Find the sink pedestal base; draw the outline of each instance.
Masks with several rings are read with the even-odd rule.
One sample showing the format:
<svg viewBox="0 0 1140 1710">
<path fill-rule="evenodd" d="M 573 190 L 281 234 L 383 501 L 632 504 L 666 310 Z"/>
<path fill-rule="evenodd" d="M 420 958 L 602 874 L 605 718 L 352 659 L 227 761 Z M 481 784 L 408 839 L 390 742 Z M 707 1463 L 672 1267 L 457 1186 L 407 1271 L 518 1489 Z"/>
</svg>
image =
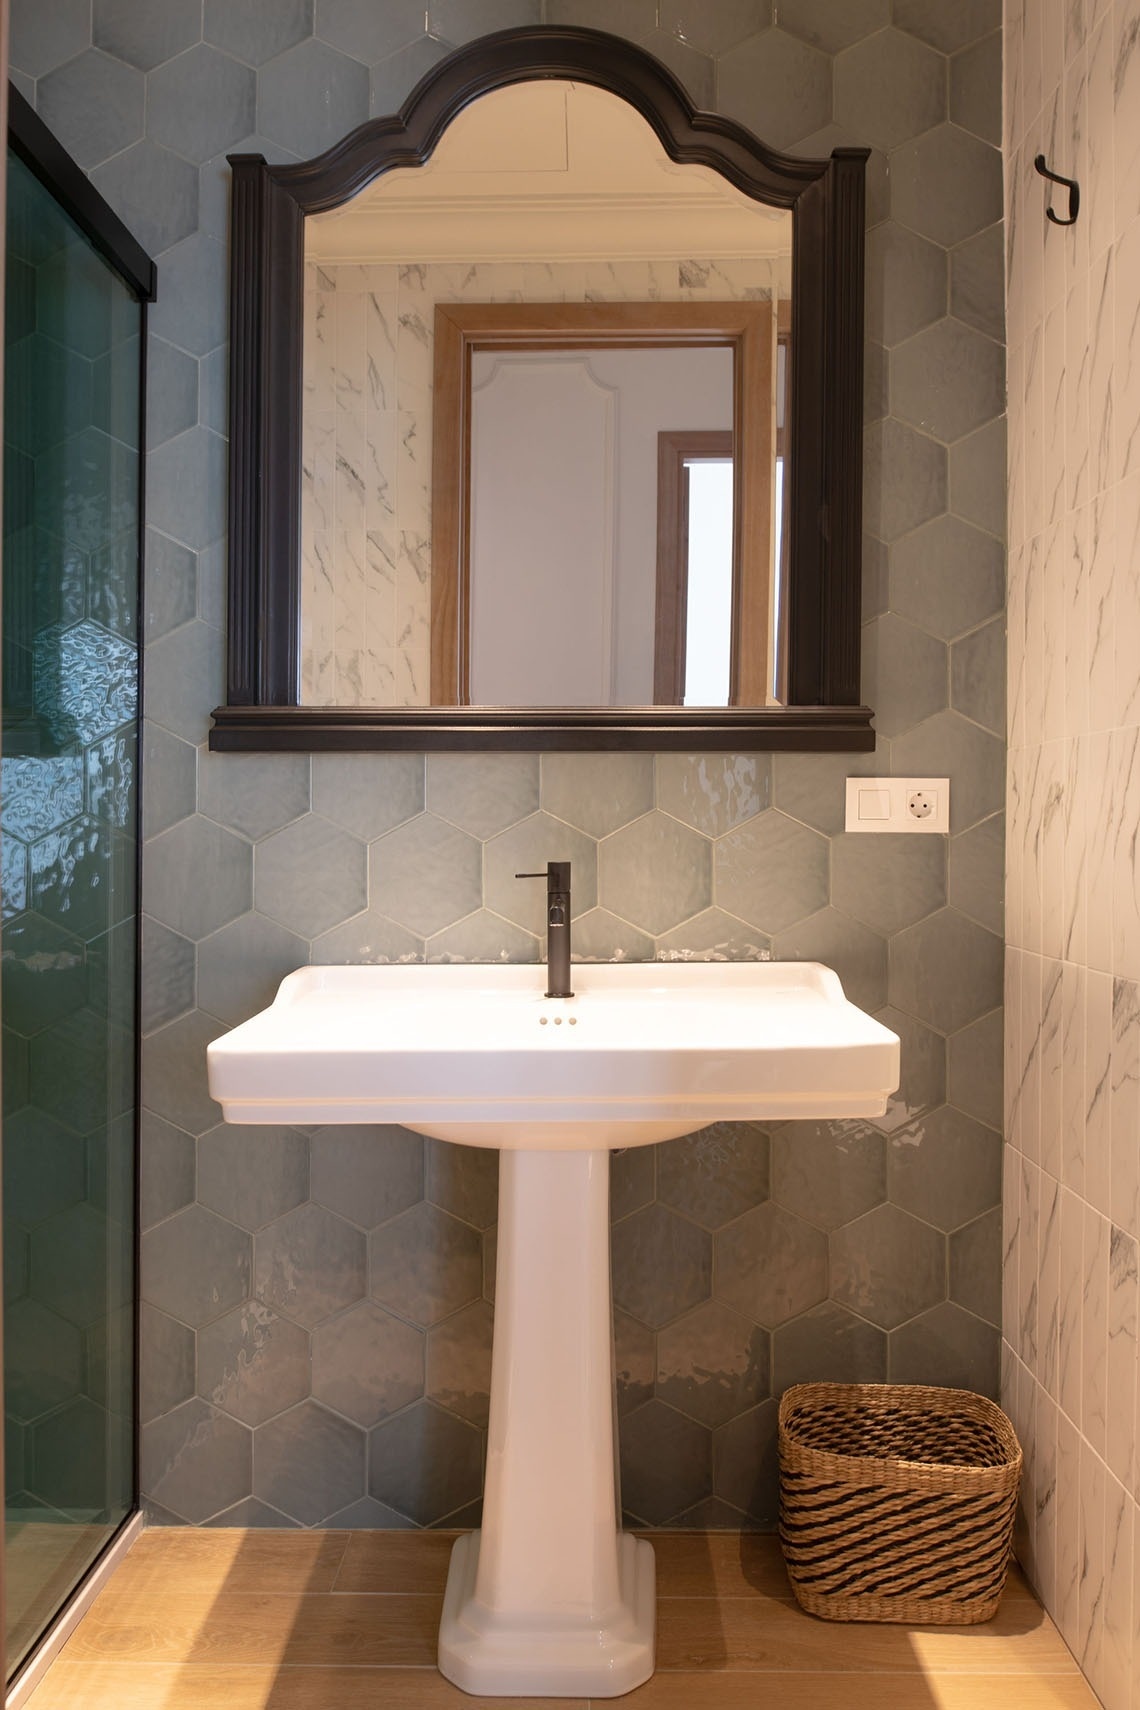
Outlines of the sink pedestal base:
<svg viewBox="0 0 1140 1710">
<path fill-rule="evenodd" d="M 488 1451 L 482 1531 L 458 1540 L 452 1555 L 440 1632 L 439 1670 L 460 1687 L 477 1695 L 608 1697 L 625 1693 L 651 1676 L 654 1661 L 655 1567 L 650 1544 L 621 1533 L 617 1483 L 609 1249 L 609 1151 L 502 1151 L 501 1158 L 495 1317 Z"/>
<path fill-rule="evenodd" d="M 512 1621 L 487 1611 L 476 1596 L 482 1533 L 476 1531 L 457 1540 L 451 1559 L 440 1631 L 439 1660 L 441 1672 L 466 1691 L 475 1695 L 598 1698 L 624 1694 L 649 1678 L 653 1670 L 655 1610 L 655 1564 L 651 1544 L 628 1533 L 619 1538 L 619 1605 L 610 1621 L 559 1626 L 536 1619 Z"/>
</svg>

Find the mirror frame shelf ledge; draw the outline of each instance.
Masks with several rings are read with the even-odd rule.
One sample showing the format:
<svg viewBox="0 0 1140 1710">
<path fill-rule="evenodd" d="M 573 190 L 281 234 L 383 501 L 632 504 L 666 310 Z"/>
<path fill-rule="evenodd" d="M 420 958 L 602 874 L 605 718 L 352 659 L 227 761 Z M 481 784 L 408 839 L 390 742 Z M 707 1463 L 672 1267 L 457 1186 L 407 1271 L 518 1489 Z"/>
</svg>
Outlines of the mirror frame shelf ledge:
<svg viewBox="0 0 1140 1710">
<path fill-rule="evenodd" d="M 271 166 L 259 155 L 232 155 L 229 536 L 227 703 L 214 711 L 209 747 L 225 751 L 419 750 L 868 751 L 874 748 L 873 714 L 860 700 L 864 183 L 867 148 L 839 148 L 824 160 L 800 159 L 773 151 L 735 121 L 696 109 L 674 76 L 642 48 L 600 31 L 565 25 L 502 30 L 458 49 L 425 75 L 397 114 L 364 123 L 319 157 L 299 164 Z M 310 705 L 300 703 L 302 430 L 305 219 L 340 207 L 385 172 L 426 164 L 451 120 L 482 95 L 537 78 L 586 83 L 628 102 L 650 126 L 671 162 L 709 167 L 761 205 L 792 211 L 793 294 L 787 524 L 791 535 L 782 706 L 515 707 Z"/>
</svg>

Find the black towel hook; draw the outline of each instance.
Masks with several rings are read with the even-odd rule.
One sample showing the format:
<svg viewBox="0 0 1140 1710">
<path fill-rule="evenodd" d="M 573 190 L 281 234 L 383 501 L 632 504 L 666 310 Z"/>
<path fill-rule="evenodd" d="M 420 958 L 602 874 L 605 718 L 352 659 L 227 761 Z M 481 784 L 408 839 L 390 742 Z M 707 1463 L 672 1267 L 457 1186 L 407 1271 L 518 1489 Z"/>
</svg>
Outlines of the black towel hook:
<svg viewBox="0 0 1140 1710">
<path fill-rule="evenodd" d="M 1038 173 L 1046 179 L 1054 183 L 1066 186 L 1069 192 L 1069 215 L 1067 219 L 1061 218 L 1050 206 L 1046 210 L 1047 219 L 1058 225 L 1065 226 L 1075 224 L 1078 215 L 1080 203 L 1080 190 L 1078 182 L 1059 174 L 1048 168 L 1044 154 L 1040 153 L 1035 158 L 1034 165 Z"/>
</svg>

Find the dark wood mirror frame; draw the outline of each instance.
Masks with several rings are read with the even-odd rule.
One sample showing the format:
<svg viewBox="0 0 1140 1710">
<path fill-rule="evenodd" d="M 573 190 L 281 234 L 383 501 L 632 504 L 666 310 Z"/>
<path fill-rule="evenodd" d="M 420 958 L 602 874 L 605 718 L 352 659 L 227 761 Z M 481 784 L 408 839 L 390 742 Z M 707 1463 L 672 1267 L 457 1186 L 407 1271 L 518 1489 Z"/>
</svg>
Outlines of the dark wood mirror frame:
<svg viewBox="0 0 1140 1710">
<path fill-rule="evenodd" d="M 426 75 L 397 115 L 367 122 L 313 161 L 272 167 L 259 155 L 232 155 L 228 704 L 215 710 L 209 746 L 222 750 L 870 750 L 875 737 L 859 693 L 861 558 L 864 183 L 865 149 L 836 149 L 827 160 L 801 160 L 776 153 L 730 119 L 697 111 L 671 73 L 641 49 L 617 37 L 571 26 L 504 30 L 459 49 Z M 757 201 L 793 211 L 793 285 L 786 706 L 717 708 L 319 707 L 298 704 L 300 641 L 300 526 L 304 216 L 337 208 L 386 170 L 424 164 L 449 123 L 472 101 L 498 88 L 540 77 L 586 82 L 628 101 L 649 123 L 672 161 L 709 166 Z"/>
</svg>

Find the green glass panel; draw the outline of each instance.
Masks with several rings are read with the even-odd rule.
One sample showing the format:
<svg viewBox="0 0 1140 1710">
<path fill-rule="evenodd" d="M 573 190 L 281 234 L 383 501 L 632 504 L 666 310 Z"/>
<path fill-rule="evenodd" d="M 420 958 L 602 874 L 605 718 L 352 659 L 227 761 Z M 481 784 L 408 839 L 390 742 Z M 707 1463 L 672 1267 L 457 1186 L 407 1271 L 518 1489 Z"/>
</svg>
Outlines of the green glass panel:
<svg viewBox="0 0 1140 1710">
<path fill-rule="evenodd" d="M 141 312 L 133 296 L 27 168 L 10 154 L 8 191 L 3 552 L 3 700 L 0 757 L 0 860 L 4 895 L 2 997 L 4 1028 L 3 1135 L 5 1326 L 7 1665 L 9 1679 L 133 1506 L 135 1168 L 136 878 L 138 731 L 139 420 Z"/>
</svg>

